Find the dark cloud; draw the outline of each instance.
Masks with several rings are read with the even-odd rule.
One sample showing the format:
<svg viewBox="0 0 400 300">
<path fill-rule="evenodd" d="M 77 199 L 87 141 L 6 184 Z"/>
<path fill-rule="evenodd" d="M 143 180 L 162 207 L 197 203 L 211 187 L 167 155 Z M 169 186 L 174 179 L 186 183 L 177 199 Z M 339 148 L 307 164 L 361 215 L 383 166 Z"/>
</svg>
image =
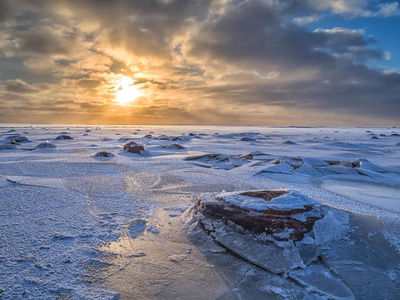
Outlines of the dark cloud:
<svg viewBox="0 0 400 300">
<path fill-rule="evenodd" d="M 221 106 L 235 103 L 238 107 L 255 106 L 277 106 L 285 108 L 305 110 L 316 109 L 327 112 L 338 112 L 350 115 L 356 115 L 373 116 L 398 122 L 399 117 L 400 105 L 399 97 L 400 93 L 400 74 L 383 74 L 379 72 L 370 70 L 363 66 L 357 66 L 350 68 L 340 68 L 316 80 L 299 80 L 283 83 L 276 80 L 270 80 L 262 82 L 244 83 L 233 83 L 216 86 L 192 88 L 196 93 L 210 99 L 218 99 Z M 343 74 L 347 72 L 347 76 L 343 79 Z"/>
<path fill-rule="evenodd" d="M 62 66 L 70 66 L 72 64 L 77 62 L 77 60 L 63 59 L 57 59 L 53 62 L 57 65 Z"/>
<path fill-rule="evenodd" d="M 40 92 L 40 89 L 29 84 L 19 79 L 15 79 L 17 80 L 10 80 L 6 81 L 5 87 L 6 91 L 14 93 L 28 94 L 32 93 L 36 93 Z"/>
<path fill-rule="evenodd" d="M 28 30 L 20 31 L 16 32 L 10 39 L 9 44 L 6 48 L 6 51 L 12 53 L 11 55 L 36 57 L 35 56 L 67 55 L 71 53 L 76 45 L 76 37 L 72 32 L 67 35 L 49 27 L 40 27 L 36 28 L 32 28 Z"/>
<path fill-rule="evenodd" d="M 230 7 L 224 14 L 203 24 L 198 32 L 190 39 L 186 50 L 189 55 L 195 58 L 201 57 L 212 60 L 218 59 L 233 64 L 240 64 L 243 68 L 250 67 L 260 69 L 276 69 L 288 70 L 296 68 L 311 68 L 318 67 L 331 68 L 338 62 L 332 54 L 351 53 L 353 60 L 359 60 L 359 56 L 365 57 L 382 58 L 383 53 L 367 47 L 375 40 L 365 36 L 363 31 L 350 30 L 339 28 L 328 30 L 319 30 L 312 32 L 296 25 L 284 22 L 284 16 L 281 7 L 274 2 L 256 1 L 247 1 L 235 6 Z"/>
<path fill-rule="evenodd" d="M 8 2 L 10 1 L 6 0 L 0 0 L 0 26 L 10 17 L 11 13 L 11 9 Z"/>
<path fill-rule="evenodd" d="M 98 80 L 82 79 L 77 82 L 78 86 L 80 87 L 92 89 L 98 87 L 101 83 L 102 82 Z"/>
<path fill-rule="evenodd" d="M 208 98 L 223 99 L 227 102 L 237 102 L 241 104 L 276 105 L 303 108 L 311 107 L 348 112 L 354 114 L 375 115 L 381 117 L 400 118 L 396 112 L 400 110 L 400 74 L 385 74 L 378 70 L 373 70 L 363 65 L 357 64 L 372 58 L 383 59 L 383 52 L 369 47 L 376 41 L 370 37 L 366 37 L 362 30 L 351 30 L 340 28 L 311 32 L 292 24 L 285 24 L 280 8 L 273 4 L 262 1 L 247 1 L 231 8 L 223 15 L 204 24 L 189 42 L 188 54 L 194 58 L 201 57 L 210 61 L 215 60 L 234 66 L 239 66 L 244 70 L 252 70 L 261 73 L 271 70 L 278 70 L 283 76 L 292 72 L 314 72 L 310 78 L 294 78 L 289 81 L 284 79 L 248 82 L 241 84 L 204 87 L 195 89 L 208 93 Z"/>
</svg>

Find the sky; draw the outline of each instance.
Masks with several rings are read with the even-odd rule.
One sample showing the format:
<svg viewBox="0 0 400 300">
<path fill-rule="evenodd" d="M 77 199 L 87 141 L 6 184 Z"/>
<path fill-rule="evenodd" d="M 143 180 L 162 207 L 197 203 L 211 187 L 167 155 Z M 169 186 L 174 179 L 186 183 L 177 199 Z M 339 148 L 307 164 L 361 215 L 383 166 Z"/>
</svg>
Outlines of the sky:
<svg viewBox="0 0 400 300">
<path fill-rule="evenodd" d="M 280 125 L 385 126 L 400 125 L 400 1 L 356 0 L 115 0 L 0 0 L 0 123 L 101 124 Z"/>
</svg>

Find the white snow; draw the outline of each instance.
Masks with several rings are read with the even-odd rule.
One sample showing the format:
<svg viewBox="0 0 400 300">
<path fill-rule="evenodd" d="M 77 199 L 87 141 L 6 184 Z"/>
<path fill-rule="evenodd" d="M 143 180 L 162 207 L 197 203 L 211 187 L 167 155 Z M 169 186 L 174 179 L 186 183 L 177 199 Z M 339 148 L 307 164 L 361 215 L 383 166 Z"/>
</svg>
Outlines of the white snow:
<svg viewBox="0 0 400 300">
<path fill-rule="evenodd" d="M 299 209 L 305 209 L 305 206 L 309 205 L 314 206 L 320 204 L 311 198 L 296 191 L 288 191 L 288 193 L 272 199 L 269 202 L 261 198 L 242 195 L 235 193 L 222 193 L 216 196 L 223 198 L 227 202 L 239 207 L 247 209 L 256 211 L 273 210 L 277 210 L 281 211 Z"/>
<path fill-rule="evenodd" d="M 241 293 L 232 287 L 264 293 L 267 289 L 256 285 L 273 275 L 249 275 L 250 265 L 226 254 L 220 249 L 210 247 L 216 254 L 202 254 L 185 236 L 179 216 L 202 193 L 216 193 L 249 190 L 263 190 L 282 189 L 299 192 L 327 205 L 354 213 L 370 214 L 383 222 L 382 229 L 377 225 L 368 231 L 384 230 L 381 238 L 397 246 L 400 224 L 400 152 L 399 141 L 400 128 L 263 127 L 159 126 L 71 126 L 23 125 L 0 125 L 0 299 L 50 299 L 59 298 L 115 299 L 119 295 L 123 298 L 200 298 L 204 290 L 208 298 Z M 290 207 L 303 207 L 310 199 L 302 197 L 300 202 L 293 202 L 290 193 L 269 201 L 243 201 L 245 196 L 240 196 L 241 204 L 252 209 L 272 208 L 274 203 L 291 202 Z M 287 296 L 304 295 L 304 290 L 280 277 L 269 281 L 283 283 L 287 287 L 273 286 L 268 289 Z M 147 145 L 146 157 L 124 152 L 122 146 L 131 140 Z M 321 225 L 316 237 L 322 243 L 326 234 L 333 238 L 339 233 Z M 190 161 L 184 158 L 209 153 L 220 154 L 215 158 Z M 171 144 L 171 140 L 177 141 L 186 149 L 174 150 L 162 148 Z M 106 159 L 94 158 L 93 153 L 108 151 L 114 155 Z M 174 255 L 188 258 L 176 264 L 167 259 Z M 69 135 L 74 139 L 54 140 L 58 135 Z M 385 269 L 382 273 L 398 278 L 394 271 Z M 20 144 L 11 145 L 12 137 L 20 139 Z M 231 196 L 230 201 L 237 203 L 237 196 Z M 371 139 L 371 133 L 378 135 L 380 139 Z M 141 138 L 149 134 L 159 138 Z M 142 224 L 140 228 L 133 228 L 132 224 Z M 271 163 L 279 157 L 279 164 Z M 253 157 L 242 156 L 250 153 Z M 327 162 L 340 162 L 331 165 Z"/>
</svg>

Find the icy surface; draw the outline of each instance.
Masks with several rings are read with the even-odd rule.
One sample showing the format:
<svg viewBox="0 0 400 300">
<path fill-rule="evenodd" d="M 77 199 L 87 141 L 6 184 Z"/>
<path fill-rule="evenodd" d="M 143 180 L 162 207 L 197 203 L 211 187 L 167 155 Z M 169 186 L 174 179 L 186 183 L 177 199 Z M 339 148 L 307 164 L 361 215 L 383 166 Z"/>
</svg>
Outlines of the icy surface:
<svg viewBox="0 0 400 300">
<path fill-rule="evenodd" d="M 288 193 L 280 196 L 267 201 L 261 198 L 246 196 L 238 194 L 232 193 L 222 193 L 216 196 L 221 197 L 227 202 L 232 204 L 243 208 L 257 211 L 270 210 L 270 209 L 283 211 L 288 210 L 305 209 L 305 206 L 310 205 L 314 206 L 314 205 L 318 204 L 316 201 L 298 192 L 294 191 L 291 191 Z"/>
<path fill-rule="evenodd" d="M 343 282 L 343 281 L 336 277 L 326 266 L 321 263 L 317 263 L 310 266 L 305 270 L 293 270 L 289 272 L 289 277 L 303 286 L 309 291 L 313 291 L 321 294 L 331 299 L 355 299 L 355 298 L 352 292 Z"/>
<path fill-rule="evenodd" d="M 332 214 L 329 210 L 325 215 L 323 219 L 316 221 L 313 228 L 313 233 L 315 240 L 318 245 L 323 245 L 328 242 L 331 241 L 339 240 L 347 228 L 339 222 Z"/>
<path fill-rule="evenodd" d="M 376 206 L 380 208 L 390 210 L 395 212 L 400 213 L 400 193 L 399 189 L 376 185 L 356 182 L 346 182 L 329 180 L 325 182 L 323 186 L 325 189 L 338 194 L 372 206 Z"/>
<path fill-rule="evenodd" d="M 294 247 L 280 247 L 272 242 L 260 243 L 245 235 L 238 234 L 233 231 L 228 231 L 218 230 L 213 234 L 218 242 L 233 252 L 258 266 L 276 274 L 280 274 L 290 269 L 305 267 L 301 258 L 298 252 Z"/>
<path fill-rule="evenodd" d="M 322 252 L 322 260 L 339 275 L 352 291 L 357 299 L 396 299 L 400 292 L 400 256 L 390 244 L 384 238 L 380 222 L 376 217 L 359 215 L 353 215 L 349 222 L 352 232 L 348 239 L 336 242 L 334 246 L 328 247 Z"/>
<path fill-rule="evenodd" d="M 394 299 L 399 293 L 399 251 L 399 215 L 400 165 L 399 128 L 318 128 L 177 126 L 93 126 L 1 125 L 0 134 L 0 298 L 8 299 L 147 299 L 243 299 L 248 293 L 256 298 L 270 298 L 317 299 L 322 296 L 312 290 L 307 292 L 301 285 L 281 276 L 265 271 L 226 251 L 212 241 L 197 244 L 187 238 L 183 230 L 182 214 L 201 193 L 272 189 L 296 190 L 322 203 L 349 212 L 373 215 L 366 223 L 352 217 L 348 223 L 336 215 L 337 227 L 329 229 L 332 224 L 322 224 L 308 243 L 299 244 L 300 256 L 307 266 L 315 263 L 320 254 L 314 246 L 323 242 L 325 234 L 335 237 L 337 229 L 348 226 L 351 234 L 345 241 L 337 240 L 321 253 L 325 263 L 332 266 L 358 299 Z M 143 156 L 123 151 L 123 146 L 130 141 L 146 144 L 147 153 Z M 186 149 L 168 149 L 174 141 Z M 109 157 L 94 156 L 101 151 L 112 153 Z M 69 136 L 74 139 L 54 139 L 59 136 Z M 380 139 L 371 139 L 371 133 Z M 185 159 L 198 156 L 193 160 Z"/>
</svg>

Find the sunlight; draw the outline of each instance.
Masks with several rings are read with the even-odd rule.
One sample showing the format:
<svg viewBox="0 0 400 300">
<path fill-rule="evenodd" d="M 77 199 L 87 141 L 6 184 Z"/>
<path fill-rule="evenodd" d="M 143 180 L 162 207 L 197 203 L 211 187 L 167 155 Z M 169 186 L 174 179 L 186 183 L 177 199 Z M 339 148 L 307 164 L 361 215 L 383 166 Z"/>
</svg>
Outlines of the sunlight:
<svg viewBox="0 0 400 300">
<path fill-rule="evenodd" d="M 123 106 L 128 103 L 132 102 L 142 95 L 142 93 L 139 88 L 138 86 L 134 85 L 134 80 L 128 77 L 124 76 L 120 79 L 119 83 L 116 87 L 117 90 L 115 96 L 116 94 L 116 101 L 122 106 Z"/>
</svg>

